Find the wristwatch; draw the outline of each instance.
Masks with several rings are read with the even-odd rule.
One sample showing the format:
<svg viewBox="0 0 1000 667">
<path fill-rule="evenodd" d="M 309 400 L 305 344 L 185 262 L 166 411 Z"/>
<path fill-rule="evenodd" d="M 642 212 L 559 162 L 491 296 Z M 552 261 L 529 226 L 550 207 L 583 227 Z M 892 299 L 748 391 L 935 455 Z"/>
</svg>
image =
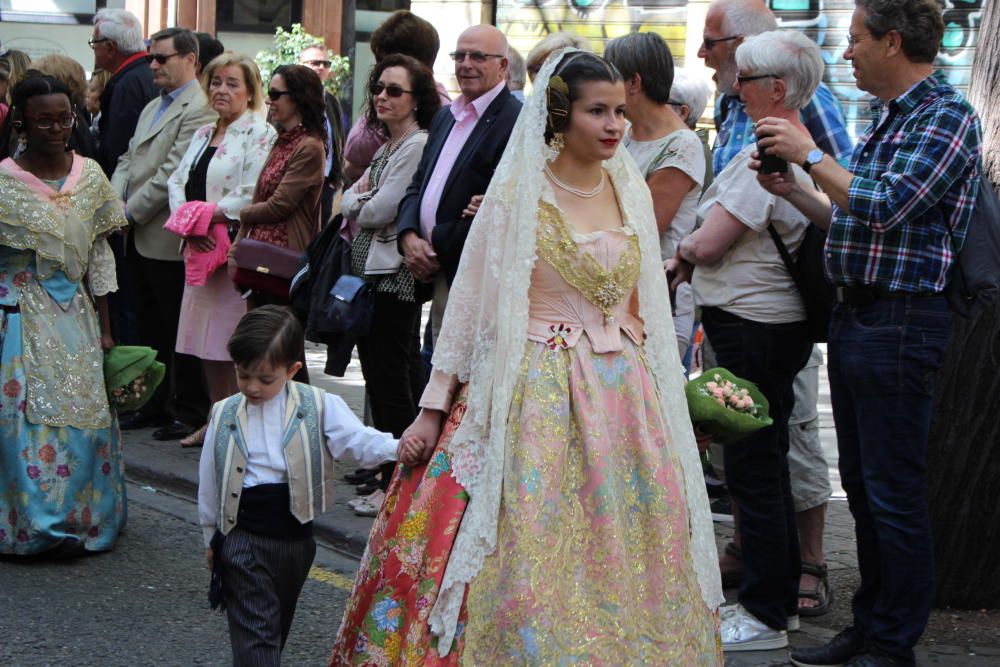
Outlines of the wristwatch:
<svg viewBox="0 0 1000 667">
<path fill-rule="evenodd" d="M 821 149 L 817 148 L 809 151 L 805 161 L 800 165 L 807 174 L 810 172 L 811 167 L 821 162 L 826 154 Z"/>
</svg>

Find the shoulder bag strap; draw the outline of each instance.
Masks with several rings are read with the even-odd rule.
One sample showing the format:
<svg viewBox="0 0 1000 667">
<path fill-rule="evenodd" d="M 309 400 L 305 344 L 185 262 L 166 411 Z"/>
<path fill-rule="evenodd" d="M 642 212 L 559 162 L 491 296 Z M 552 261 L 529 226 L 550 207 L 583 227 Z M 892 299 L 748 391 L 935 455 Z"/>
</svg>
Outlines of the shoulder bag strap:
<svg viewBox="0 0 1000 667">
<path fill-rule="evenodd" d="M 787 248 L 773 225 L 768 223 L 768 231 L 781 257 L 784 264 L 800 293 L 804 295 L 803 286 L 800 279 L 799 273 Z"/>
</svg>

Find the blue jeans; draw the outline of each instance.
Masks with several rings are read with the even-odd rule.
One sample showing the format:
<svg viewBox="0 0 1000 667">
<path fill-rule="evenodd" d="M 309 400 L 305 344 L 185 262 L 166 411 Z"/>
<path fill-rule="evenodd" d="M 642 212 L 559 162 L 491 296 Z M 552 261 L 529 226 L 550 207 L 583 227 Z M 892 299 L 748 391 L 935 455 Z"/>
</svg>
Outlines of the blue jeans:
<svg viewBox="0 0 1000 667">
<path fill-rule="evenodd" d="M 797 613 L 797 597 L 801 563 L 794 506 L 791 494 L 787 455 L 789 447 L 788 422 L 794 403 L 793 382 L 799 371 L 805 366 L 812 349 L 805 322 L 785 324 L 765 324 L 748 320 L 714 307 L 703 307 L 702 323 L 719 365 L 756 385 L 768 400 L 772 425 L 736 442 L 723 446 L 726 483 L 739 510 L 742 554 L 744 574 L 738 597 L 740 603 L 759 620 L 775 629 L 787 629 L 787 616 Z"/>
<path fill-rule="evenodd" d="M 949 309 L 944 297 L 908 297 L 878 300 L 867 306 L 836 305 L 831 322 L 828 353 L 829 375 L 840 461 L 839 467 L 855 525 L 861 584 L 853 599 L 854 624 L 869 645 L 907 664 L 914 664 L 913 648 L 926 626 L 933 598 L 933 560 L 927 498 L 926 457 L 935 375 L 942 362 L 949 331 Z"/>
</svg>

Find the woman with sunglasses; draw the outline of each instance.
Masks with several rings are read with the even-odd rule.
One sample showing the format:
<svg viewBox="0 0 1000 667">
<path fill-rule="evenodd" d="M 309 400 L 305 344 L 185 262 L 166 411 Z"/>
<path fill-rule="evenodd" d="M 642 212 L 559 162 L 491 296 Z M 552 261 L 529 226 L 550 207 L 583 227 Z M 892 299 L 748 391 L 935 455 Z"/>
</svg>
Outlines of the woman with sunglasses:
<svg viewBox="0 0 1000 667">
<path fill-rule="evenodd" d="M 341 208 L 344 218 L 355 223 L 359 230 L 352 243 L 351 268 L 354 275 L 363 276 L 373 284 L 376 291 L 371 332 L 357 339 L 358 352 L 369 398 L 374 426 L 398 438 L 416 416 L 416 401 L 424 381 L 417 336 L 421 308 L 415 296 L 415 282 L 397 249 L 395 220 L 399 204 L 416 171 L 427 137 L 427 130 L 441 105 L 432 72 L 424 65 L 410 56 L 395 54 L 381 59 L 371 71 L 367 99 L 366 121 L 369 127 L 379 128 L 389 139 L 376 152 L 370 165 L 358 181 L 344 193 Z M 358 514 L 375 516 L 393 470 L 391 462 L 382 468 L 383 486 L 354 508 Z"/>
<path fill-rule="evenodd" d="M 15 160 L 7 155 L 6 142 L 0 145 L 0 246 L 0 519 L 0 554 L 20 556 L 45 553 L 56 557 L 111 549 L 125 520 L 124 470 L 117 419 L 109 404 L 104 375 L 102 348 L 112 348 L 105 296 L 117 289 L 114 260 L 104 237 L 126 225 L 122 205 L 97 163 L 66 150 L 76 120 L 67 86 L 50 76 L 34 76 L 24 79 L 14 87 L 6 137 L 12 129 L 25 148 Z"/>
<path fill-rule="evenodd" d="M 239 212 L 240 226 L 236 239 L 248 238 L 280 247 L 303 251 L 320 229 L 321 196 L 325 178 L 326 146 L 325 108 L 322 83 L 314 71 L 300 64 L 277 67 L 270 81 L 268 93 L 269 121 L 278 130 L 278 135 L 257 181 L 252 203 Z M 267 304 L 287 305 L 289 300 L 253 291 L 247 303 L 252 308 Z M 304 365 L 296 380 L 305 380 L 309 377 Z"/>
<path fill-rule="evenodd" d="M 184 260 L 189 264 L 206 264 L 216 248 L 216 240 L 225 229 L 233 239 L 239 227 L 241 211 L 251 202 L 255 186 L 276 135 L 263 116 L 264 98 L 260 72 L 253 60 L 245 55 L 226 52 L 209 62 L 203 73 L 202 86 L 211 107 L 218 115 L 217 121 L 197 129 L 185 155 L 167 183 L 170 206 L 173 216 L 188 202 L 202 202 L 213 205 L 209 235 L 186 237 L 191 249 Z M 222 266 L 185 285 L 178 324 L 176 351 L 201 359 L 211 405 L 237 392 L 234 368 L 226 347 L 228 341 L 247 308 Z M 182 447 L 200 446 L 204 439 L 207 424 L 179 442 Z"/>
</svg>

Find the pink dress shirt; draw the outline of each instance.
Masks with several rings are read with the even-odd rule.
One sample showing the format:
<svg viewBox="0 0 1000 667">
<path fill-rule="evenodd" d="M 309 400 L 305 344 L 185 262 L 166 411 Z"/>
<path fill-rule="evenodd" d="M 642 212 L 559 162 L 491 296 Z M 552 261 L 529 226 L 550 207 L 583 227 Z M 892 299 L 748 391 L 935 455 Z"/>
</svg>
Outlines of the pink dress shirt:
<svg viewBox="0 0 1000 667">
<path fill-rule="evenodd" d="M 436 224 L 436 213 L 446 183 L 457 158 L 481 117 L 507 84 L 503 81 L 483 95 L 470 102 L 462 94 L 450 106 L 451 111 L 456 120 L 441 150 L 422 197 L 420 208 L 420 221 L 422 234 L 425 240 L 430 240 L 432 230 Z"/>
</svg>

